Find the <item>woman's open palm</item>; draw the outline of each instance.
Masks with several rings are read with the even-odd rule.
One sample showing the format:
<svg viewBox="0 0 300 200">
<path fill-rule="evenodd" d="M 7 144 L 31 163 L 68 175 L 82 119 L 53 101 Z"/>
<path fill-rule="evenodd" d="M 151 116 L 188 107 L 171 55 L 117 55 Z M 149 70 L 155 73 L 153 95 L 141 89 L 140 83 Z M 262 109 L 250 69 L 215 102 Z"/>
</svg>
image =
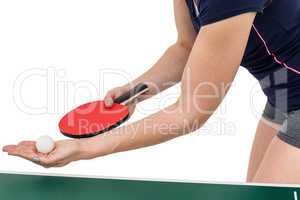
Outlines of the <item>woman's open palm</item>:
<svg viewBox="0 0 300 200">
<path fill-rule="evenodd" d="M 62 141 L 57 141 L 55 144 L 55 148 L 51 153 L 47 154 L 43 154 L 38 152 L 35 146 L 35 142 L 33 141 L 23 141 L 16 145 L 8 145 L 4 147 L 3 146 L 3 151 L 8 153 L 8 155 L 15 156 L 17 156 L 33 162 L 47 168 L 52 167 L 60 167 L 64 166 L 73 161 L 75 161 L 79 159 L 79 144 L 77 140 L 60 140 Z"/>
</svg>

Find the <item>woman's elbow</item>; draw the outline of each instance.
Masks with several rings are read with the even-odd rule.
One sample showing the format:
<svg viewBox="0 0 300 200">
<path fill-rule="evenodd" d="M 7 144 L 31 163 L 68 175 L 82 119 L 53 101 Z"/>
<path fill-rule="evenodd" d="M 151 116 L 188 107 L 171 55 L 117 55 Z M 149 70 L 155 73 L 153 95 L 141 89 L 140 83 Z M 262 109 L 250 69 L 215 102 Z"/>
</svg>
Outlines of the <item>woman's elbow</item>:
<svg viewBox="0 0 300 200">
<path fill-rule="evenodd" d="M 191 103 L 187 104 L 188 103 L 184 103 L 179 99 L 176 103 L 177 112 L 176 113 L 178 116 L 179 120 L 180 120 L 182 125 L 182 129 L 183 129 L 185 134 L 187 134 L 195 131 L 201 128 L 209 118 L 210 117 L 212 113 L 210 112 L 205 111 L 196 106 Z"/>
</svg>

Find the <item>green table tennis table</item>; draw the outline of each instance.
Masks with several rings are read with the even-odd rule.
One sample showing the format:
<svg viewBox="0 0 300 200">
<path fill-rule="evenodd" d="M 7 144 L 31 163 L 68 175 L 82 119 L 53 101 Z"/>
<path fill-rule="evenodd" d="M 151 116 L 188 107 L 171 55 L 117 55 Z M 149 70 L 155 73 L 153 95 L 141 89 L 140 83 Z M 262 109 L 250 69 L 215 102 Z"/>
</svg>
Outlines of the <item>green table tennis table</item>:
<svg viewBox="0 0 300 200">
<path fill-rule="evenodd" d="M 219 184 L 174 182 L 168 181 L 132 180 L 119 179 L 99 178 L 71 177 L 40 175 L 32 175 L 5 173 L 0 173 L 0 200 L 90 200 L 94 199 L 101 200 L 186 200 L 298 200 L 298 192 L 300 195 L 300 188 L 292 187 L 241 185 Z"/>
</svg>

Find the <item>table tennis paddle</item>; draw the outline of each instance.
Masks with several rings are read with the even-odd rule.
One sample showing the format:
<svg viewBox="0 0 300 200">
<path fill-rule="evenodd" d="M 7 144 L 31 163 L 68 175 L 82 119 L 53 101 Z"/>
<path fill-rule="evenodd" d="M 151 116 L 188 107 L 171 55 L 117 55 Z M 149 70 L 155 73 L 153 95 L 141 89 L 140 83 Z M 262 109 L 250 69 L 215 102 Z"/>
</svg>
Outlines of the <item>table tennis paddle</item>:
<svg viewBox="0 0 300 200">
<path fill-rule="evenodd" d="M 75 138 L 86 138 L 95 136 L 110 130 L 118 126 L 124 122 L 128 119 L 129 115 L 128 107 L 126 105 L 127 103 L 132 101 L 140 95 L 150 90 L 146 84 L 141 83 L 136 86 L 131 90 L 114 99 L 114 104 L 110 107 L 105 106 L 104 101 L 96 101 L 84 104 L 67 113 L 59 122 L 59 128 L 61 133 L 68 137 Z"/>
</svg>

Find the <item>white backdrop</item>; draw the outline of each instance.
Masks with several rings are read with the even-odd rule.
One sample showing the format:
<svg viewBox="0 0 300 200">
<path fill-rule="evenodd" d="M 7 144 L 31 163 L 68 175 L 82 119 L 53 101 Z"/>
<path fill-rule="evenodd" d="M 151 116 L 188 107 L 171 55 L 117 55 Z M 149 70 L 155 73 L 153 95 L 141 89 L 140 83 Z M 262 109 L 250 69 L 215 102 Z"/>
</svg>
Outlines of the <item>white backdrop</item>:
<svg viewBox="0 0 300 200">
<path fill-rule="evenodd" d="M 107 69 L 114 71 L 119 70 L 128 74 L 128 78 L 133 79 L 149 68 L 176 39 L 172 1 L 148 0 L 115 1 L 79 0 L 55 0 L 49 1 L 29 0 L 25 1 L 17 0 L 0 0 L 0 61 L 1 121 L 0 146 L 17 142 L 21 140 L 34 139 L 46 133 L 56 139 L 64 139 L 57 129 L 57 122 L 65 111 L 87 101 L 102 98 L 107 90 L 126 83 L 125 79 L 120 77 L 115 73 L 107 73 Z M 233 87 L 217 114 L 210 119 L 207 126 L 193 134 L 156 146 L 139 150 L 117 154 L 89 161 L 80 161 L 58 169 L 44 169 L 29 162 L 0 153 L 0 170 L 106 176 L 214 181 L 240 182 L 245 180 L 249 154 L 259 115 L 266 99 L 258 89 L 257 82 L 242 68 L 238 74 Z M 152 100 L 144 102 L 138 107 L 138 111 L 129 122 L 142 118 L 175 101 L 179 93 L 178 88 L 174 87 Z M 251 98 L 254 94 L 256 107 L 251 106 Z M 258 114 L 253 113 L 254 108 Z M 163 104 L 159 99 L 164 99 Z"/>
</svg>

